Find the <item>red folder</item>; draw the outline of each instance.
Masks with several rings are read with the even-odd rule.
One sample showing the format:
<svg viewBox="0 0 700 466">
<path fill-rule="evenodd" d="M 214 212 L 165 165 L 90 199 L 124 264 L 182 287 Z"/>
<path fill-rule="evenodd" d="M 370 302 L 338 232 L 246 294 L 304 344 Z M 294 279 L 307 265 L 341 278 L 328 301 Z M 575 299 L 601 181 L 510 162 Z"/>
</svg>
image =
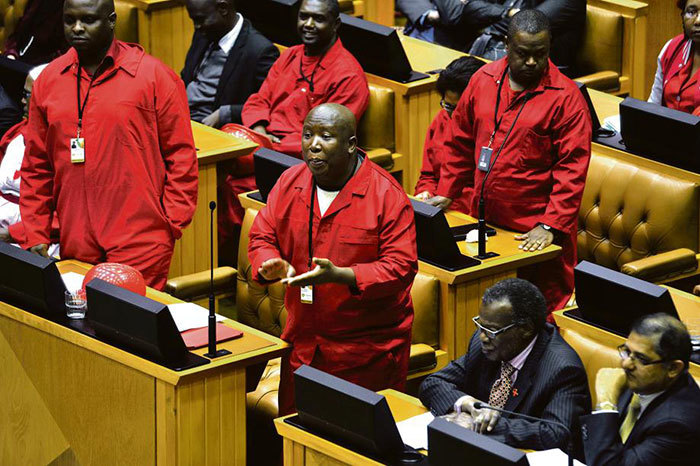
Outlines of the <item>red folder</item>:
<svg viewBox="0 0 700 466">
<path fill-rule="evenodd" d="M 191 329 L 180 333 L 188 349 L 195 349 L 207 346 L 208 342 L 208 327 L 200 327 L 202 328 Z M 217 322 L 216 327 L 216 339 L 217 343 L 222 342 L 241 337 L 243 332 Z"/>
</svg>

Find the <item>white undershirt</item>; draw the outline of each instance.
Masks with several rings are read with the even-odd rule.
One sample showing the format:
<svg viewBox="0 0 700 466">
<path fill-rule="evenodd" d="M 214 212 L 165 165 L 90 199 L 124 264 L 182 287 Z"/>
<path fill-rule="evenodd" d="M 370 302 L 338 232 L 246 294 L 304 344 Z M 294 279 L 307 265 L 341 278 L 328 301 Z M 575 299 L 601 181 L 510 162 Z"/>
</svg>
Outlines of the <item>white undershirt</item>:
<svg viewBox="0 0 700 466">
<path fill-rule="evenodd" d="M 317 195 L 320 213 L 322 217 L 335 199 L 340 191 L 328 191 L 324 190 L 317 186 Z"/>
</svg>

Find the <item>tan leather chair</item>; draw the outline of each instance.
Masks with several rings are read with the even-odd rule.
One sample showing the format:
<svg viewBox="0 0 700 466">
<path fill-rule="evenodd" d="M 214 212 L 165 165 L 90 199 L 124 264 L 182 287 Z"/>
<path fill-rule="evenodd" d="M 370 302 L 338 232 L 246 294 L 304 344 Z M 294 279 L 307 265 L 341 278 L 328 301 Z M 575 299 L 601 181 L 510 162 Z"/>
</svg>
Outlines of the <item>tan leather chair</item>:
<svg viewBox="0 0 700 466">
<path fill-rule="evenodd" d="M 139 39 L 138 26 L 138 8 L 131 2 L 124 0 L 115 0 L 115 12 L 117 15 L 117 20 L 115 28 L 115 37 L 122 41 L 132 43 L 138 43 Z"/>
<path fill-rule="evenodd" d="M 700 237 L 698 176 L 687 172 L 651 162 L 619 159 L 594 153 L 591 160 L 579 213 L 578 257 L 650 281 L 661 282 L 681 274 L 696 271 L 698 264 L 696 257 Z"/>
<path fill-rule="evenodd" d="M 644 80 L 645 52 L 643 44 L 646 33 L 646 19 L 648 7 L 645 3 L 628 0 L 588 0 L 587 5 L 586 23 L 584 41 L 577 62 L 577 67 L 583 75 L 575 79 L 594 89 L 615 94 L 628 94 L 637 98 L 644 98 Z"/>
<path fill-rule="evenodd" d="M 11 35 L 23 14 L 28 0 L 0 0 L 0 51 L 4 51 L 5 41 Z"/>
</svg>

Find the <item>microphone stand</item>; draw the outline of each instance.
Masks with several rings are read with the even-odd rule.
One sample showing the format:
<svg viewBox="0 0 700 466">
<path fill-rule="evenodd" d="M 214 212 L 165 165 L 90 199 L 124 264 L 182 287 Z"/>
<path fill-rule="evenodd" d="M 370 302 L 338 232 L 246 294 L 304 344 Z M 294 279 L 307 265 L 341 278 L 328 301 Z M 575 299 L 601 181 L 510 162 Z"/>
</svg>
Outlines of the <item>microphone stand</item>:
<svg viewBox="0 0 700 466">
<path fill-rule="evenodd" d="M 213 218 L 216 207 L 216 201 L 211 201 L 209 205 L 210 211 L 210 282 L 209 305 L 208 328 L 208 352 L 203 355 L 210 359 L 212 359 L 226 355 L 231 354 L 230 351 L 223 349 L 217 351 L 215 304 L 213 269 Z"/>
<path fill-rule="evenodd" d="M 567 434 L 567 446 L 568 466 L 573 466 L 573 458 L 572 454 L 573 446 L 573 439 L 571 431 L 567 426 L 560 422 L 551 420 L 544 419 L 495 407 L 483 402 L 477 401 L 473 403 L 475 409 L 487 409 L 533 421 L 546 423 L 563 428 Z"/>
</svg>

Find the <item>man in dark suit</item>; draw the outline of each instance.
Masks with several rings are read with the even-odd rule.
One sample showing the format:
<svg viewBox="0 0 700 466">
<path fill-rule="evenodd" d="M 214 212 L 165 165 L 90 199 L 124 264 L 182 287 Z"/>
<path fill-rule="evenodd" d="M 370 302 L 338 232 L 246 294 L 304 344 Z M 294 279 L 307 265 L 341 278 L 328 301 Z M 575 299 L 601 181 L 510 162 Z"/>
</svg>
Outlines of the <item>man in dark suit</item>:
<svg viewBox="0 0 700 466">
<path fill-rule="evenodd" d="M 578 416 L 589 410 L 591 402 L 584 368 L 577 354 L 561 337 L 553 326 L 545 322 L 547 307 L 542 293 L 533 285 L 525 280 L 512 278 L 504 280 L 489 288 L 483 296 L 479 316 L 474 318 L 478 328 L 471 340 L 467 354 L 452 362 L 444 369 L 426 378 L 420 388 L 420 399 L 435 415 L 443 415 L 453 411 L 470 414 L 473 421 L 473 429 L 515 447 L 539 450 L 558 447 L 568 451 L 568 433 L 563 429 L 544 422 L 526 420 L 483 408 L 475 409 L 474 402 L 479 401 L 508 410 L 562 423 L 576 433 Z"/>
<path fill-rule="evenodd" d="M 552 26 L 552 60 L 566 75 L 571 75 L 570 68 L 573 64 L 582 41 L 586 15 L 586 0 L 396 0 L 396 7 L 408 17 L 406 34 L 496 61 L 505 55 L 506 36 L 511 17 L 520 10 L 535 9 L 542 11 L 548 18 Z"/>
<path fill-rule="evenodd" d="M 699 464 L 697 448 L 700 443 L 700 388 L 688 372 L 691 344 L 687 329 L 679 320 L 665 314 L 655 314 L 646 317 L 634 324 L 626 343 L 619 347 L 622 369 L 603 368 L 596 375 L 597 406 L 594 413 L 581 418 L 582 434 L 586 463 L 590 466 L 612 465 L 635 466 L 678 466 Z"/>
<path fill-rule="evenodd" d="M 279 56 L 279 50 L 235 10 L 233 0 L 187 0 L 187 8 L 190 18 L 194 21 L 195 31 L 181 76 L 186 85 L 191 118 L 210 126 L 219 127 L 227 123 L 240 123 L 243 105 L 250 95 L 258 91 L 272 65 Z"/>
</svg>

